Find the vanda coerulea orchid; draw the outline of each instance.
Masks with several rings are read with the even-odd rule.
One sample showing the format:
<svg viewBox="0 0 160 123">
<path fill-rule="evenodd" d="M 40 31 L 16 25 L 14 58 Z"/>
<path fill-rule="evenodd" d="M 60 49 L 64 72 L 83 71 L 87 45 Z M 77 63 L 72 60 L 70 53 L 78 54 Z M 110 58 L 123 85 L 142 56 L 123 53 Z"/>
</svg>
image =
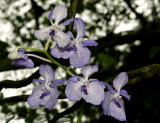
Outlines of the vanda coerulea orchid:
<svg viewBox="0 0 160 123">
<path fill-rule="evenodd" d="M 113 117 L 118 120 L 122 121 L 126 121 L 126 116 L 124 108 L 124 101 L 122 100 L 122 96 L 126 97 L 129 101 L 130 99 L 130 95 L 128 95 L 127 91 L 123 89 L 120 89 L 123 87 L 127 84 L 128 80 L 128 76 L 126 72 L 121 72 L 113 81 L 113 85 L 115 89 L 115 91 L 109 84 L 105 83 L 105 84 L 108 88 L 109 91 L 105 92 L 105 97 L 102 103 L 103 111 L 105 115 L 109 115 Z"/>
<path fill-rule="evenodd" d="M 69 23 L 73 21 L 73 18 L 70 19 L 64 22 L 63 24 L 59 25 L 59 22 L 67 17 L 67 11 L 66 7 L 63 6 L 63 5 L 59 5 L 54 8 L 54 10 L 52 7 L 50 13 L 48 15 L 48 19 L 50 20 L 51 24 L 51 26 L 43 28 L 44 29 L 36 30 L 34 33 L 35 37 L 39 39 L 39 40 L 43 40 L 48 39 L 51 35 L 56 42 L 59 47 L 63 47 L 67 46 L 70 42 L 71 41 L 69 36 L 58 28 L 69 24 L 71 24 Z M 54 24 L 52 20 L 53 16 L 54 14 L 55 22 Z"/>
<path fill-rule="evenodd" d="M 98 67 L 95 65 L 90 65 L 88 66 L 87 66 L 81 70 L 81 74 L 82 73 L 84 77 L 76 76 L 71 77 L 68 81 L 65 92 L 68 99 L 68 100 L 73 101 L 79 101 L 82 97 L 86 102 L 96 105 L 100 105 L 101 103 L 104 99 L 104 87 L 101 85 L 99 80 L 95 79 L 88 79 L 89 76 L 95 72 L 99 71 L 98 70 Z"/>
<path fill-rule="evenodd" d="M 50 110 L 56 105 L 58 97 L 59 97 L 59 93 L 56 87 L 58 85 L 65 82 L 65 80 L 64 79 L 60 79 L 53 82 L 52 82 L 55 78 L 55 74 L 52 68 L 50 67 L 52 66 L 46 65 L 40 65 L 39 71 L 40 75 L 45 79 L 43 80 L 39 79 L 35 79 L 33 80 L 34 84 L 36 82 L 40 82 L 41 84 L 34 87 L 34 88 L 31 95 L 30 96 L 27 100 L 28 104 L 33 107 L 39 107 L 40 105 L 44 105 L 46 108 Z"/>
<path fill-rule="evenodd" d="M 28 68 L 33 68 L 34 66 L 34 64 L 32 60 L 30 59 L 28 59 L 28 55 L 24 53 L 26 52 L 23 50 L 25 49 L 22 48 L 18 49 L 18 52 L 16 49 L 11 52 L 8 56 L 9 59 L 13 59 L 12 64 L 12 65 L 19 66 L 24 66 Z"/>
<path fill-rule="evenodd" d="M 88 40 L 80 41 L 81 38 L 85 36 L 85 26 L 84 21 L 80 18 L 75 18 L 74 23 L 74 28 L 77 32 L 77 36 L 75 39 L 72 33 L 70 31 L 66 33 L 70 36 L 71 39 L 72 37 L 72 42 L 70 42 L 68 46 L 64 48 L 60 48 L 57 44 L 55 47 L 51 48 L 51 55 L 54 57 L 58 58 L 62 58 L 66 59 L 69 58 L 70 62 L 71 65 L 77 68 L 80 68 L 87 64 L 88 64 L 88 63 L 90 59 L 90 54 L 91 56 L 90 50 L 85 46 L 95 46 L 95 47 L 99 44 L 93 40 Z"/>
<path fill-rule="evenodd" d="M 122 96 L 123 96 L 130 100 L 130 95 L 128 95 L 127 91 L 122 88 L 127 84 L 128 80 L 128 76 L 126 72 L 121 72 L 113 81 L 113 86 L 115 90 L 107 83 L 100 81 L 97 79 L 90 79 L 90 76 L 94 73 L 98 71 L 98 65 L 88 65 L 91 57 L 91 53 L 87 46 L 92 46 L 97 47 L 98 43 L 95 41 L 90 39 L 86 40 L 83 40 L 86 32 L 85 25 L 84 21 L 80 18 L 70 19 L 61 24 L 58 24 L 67 17 L 67 8 L 62 5 L 58 5 L 53 9 L 52 7 L 48 15 L 48 18 L 51 24 L 51 26 L 38 30 L 34 32 L 35 37 L 42 41 L 48 39 L 45 45 L 45 48 L 38 49 L 24 46 L 19 46 L 8 55 L 9 59 L 13 60 L 12 65 L 20 66 L 24 66 L 28 68 L 33 68 L 34 64 L 32 60 L 27 58 L 30 56 L 37 58 L 43 61 L 39 68 L 39 73 L 43 79 L 33 79 L 33 83 L 38 82 L 40 83 L 34 87 L 31 94 L 27 100 L 28 104 L 32 107 L 38 107 L 42 105 L 46 108 L 50 110 L 56 105 L 59 95 L 59 91 L 63 96 L 65 92 L 65 94 L 67 99 L 72 102 L 76 101 L 80 101 L 82 98 L 85 102 L 90 103 L 94 105 L 102 105 L 104 115 L 111 116 L 120 121 L 126 121 L 126 116 L 125 112 L 124 103 Z M 66 77 L 68 80 L 62 79 L 55 80 L 55 73 L 52 68 L 51 65 L 52 64 L 56 65 L 61 68 L 67 73 Z M 73 28 L 73 35 L 71 31 L 66 32 L 68 33 L 63 32 L 60 28 L 66 25 L 69 25 L 74 19 Z M 62 63 L 66 61 L 57 61 L 53 57 L 60 59 L 61 58 L 65 59 L 69 59 L 70 64 L 68 64 L 65 67 Z M 50 48 L 50 37 L 54 38 L 56 45 Z M 24 49 L 31 50 L 33 54 L 25 54 Z M 61 86 L 59 85 L 63 84 L 62 88 L 58 91 L 57 86 Z M 104 78 L 100 73 L 98 77 L 106 79 L 108 75 Z M 76 68 L 80 68 L 80 73 L 78 73 Z M 77 36 L 73 36 L 75 30 Z M 105 87 L 107 87 L 108 91 L 105 92 Z M 48 47 L 52 51 L 48 52 Z M 48 62 L 50 65 L 48 65 L 44 62 Z M 99 64 L 96 60 L 94 63 Z M 44 54 L 40 57 L 39 54 Z M 77 74 L 82 74 L 82 77 Z M 55 21 L 52 21 L 53 17 Z M 83 113 L 79 115 L 81 117 Z M 34 52 L 39 52 L 35 54 Z M 40 63 L 39 63 L 34 66 L 36 66 Z M 84 108 L 84 105 L 81 107 Z"/>
</svg>

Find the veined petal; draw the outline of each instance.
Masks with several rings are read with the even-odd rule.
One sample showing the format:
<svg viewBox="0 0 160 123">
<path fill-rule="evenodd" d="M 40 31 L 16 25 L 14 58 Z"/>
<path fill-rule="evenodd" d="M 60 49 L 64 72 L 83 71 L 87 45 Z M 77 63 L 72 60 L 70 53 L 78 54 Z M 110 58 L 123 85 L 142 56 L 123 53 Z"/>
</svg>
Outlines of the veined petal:
<svg viewBox="0 0 160 123">
<path fill-rule="evenodd" d="M 74 19 L 75 18 L 70 18 L 72 19 L 69 19 L 62 24 L 58 26 L 62 26 L 69 25 Z"/>
<path fill-rule="evenodd" d="M 46 108 L 50 110 L 56 105 L 58 97 L 59 97 L 59 93 L 56 87 L 52 88 L 50 88 L 50 94 L 51 94 L 50 98 L 45 105 Z M 44 98 L 45 98 L 45 97 L 44 96 Z"/>
<path fill-rule="evenodd" d="M 59 29 L 58 28 L 54 36 L 53 37 L 56 42 L 57 43 L 59 47 L 63 48 L 67 46 L 70 42 L 71 41 L 68 35 Z"/>
<path fill-rule="evenodd" d="M 40 65 L 39 72 L 42 77 L 47 81 L 45 82 L 50 82 L 54 80 L 55 78 L 55 74 L 51 66 L 47 65 L 42 65 L 44 64 Z"/>
<path fill-rule="evenodd" d="M 102 103 L 102 106 L 104 115 L 110 115 L 110 107 L 109 107 L 111 102 L 114 97 L 113 93 L 112 95 L 108 90 L 106 93 L 105 91 L 104 99 Z"/>
<path fill-rule="evenodd" d="M 77 36 L 76 39 L 78 39 L 84 37 L 85 33 L 85 25 L 84 21 L 80 18 L 75 18 L 74 23 L 74 27 L 77 32 Z"/>
<path fill-rule="evenodd" d="M 81 72 L 85 78 L 87 78 L 92 74 L 98 71 L 98 66 L 96 65 L 89 65 L 85 67 L 81 70 Z"/>
<path fill-rule="evenodd" d="M 74 101 L 79 101 L 81 98 L 81 92 L 82 94 L 81 89 L 82 83 L 80 82 L 76 82 L 76 83 L 71 81 L 70 80 L 67 84 L 65 91 L 66 97 L 69 99 L 67 100 Z"/>
<path fill-rule="evenodd" d="M 33 61 L 29 59 L 20 58 L 18 59 L 13 60 L 11 64 L 17 66 L 24 66 L 28 68 L 33 68 L 34 66 L 34 65 Z"/>
<path fill-rule="evenodd" d="M 41 99 L 39 98 L 43 92 L 42 89 L 43 85 L 37 85 L 39 86 L 35 86 L 30 96 L 28 97 L 27 101 L 30 106 L 35 107 L 39 107 L 41 104 Z"/>
<path fill-rule="evenodd" d="M 115 93 L 116 92 L 108 83 L 101 81 L 100 85 L 101 84 L 102 85 L 107 86 L 108 89 L 110 93 Z"/>
<path fill-rule="evenodd" d="M 82 77 L 79 76 L 75 76 L 71 77 L 68 81 L 69 82 L 70 81 L 74 82 L 78 82 L 78 79 Z"/>
<path fill-rule="evenodd" d="M 69 58 L 73 51 L 67 52 L 69 51 L 65 51 L 65 49 L 61 48 L 60 48 L 56 45 L 55 47 L 51 48 L 51 55 L 54 57 L 58 58 L 62 58 L 66 59 Z"/>
<path fill-rule="evenodd" d="M 49 14 L 48 13 L 48 18 L 53 25 L 53 21 L 52 23 L 53 16 L 53 8 L 52 6 Z"/>
<path fill-rule="evenodd" d="M 27 59 L 25 63 L 25 66 L 28 68 L 33 68 L 34 66 L 34 64 L 32 60 L 31 59 Z"/>
<path fill-rule="evenodd" d="M 124 87 L 124 84 L 125 86 L 128 81 L 128 76 L 126 72 L 121 72 L 113 81 L 113 85 L 114 87 L 117 91 L 119 93 L 121 88 Z"/>
<path fill-rule="evenodd" d="M 45 80 L 37 79 L 33 79 L 33 83 L 40 82 L 40 83 L 45 84 Z"/>
<path fill-rule="evenodd" d="M 110 109 L 110 115 L 116 119 L 120 121 L 126 121 L 126 116 L 124 108 L 124 104 L 123 100 L 118 100 L 118 101 L 120 105 L 120 107 L 119 107 L 113 102 L 111 102 L 109 107 Z"/>
<path fill-rule="evenodd" d="M 38 39 L 43 41 L 44 40 L 49 38 L 50 37 L 50 33 L 52 29 L 52 26 L 48 26 L 50 27 L 46 27 L 42 29 L 38 30 L 37 29 L 34 33 L 34 36 Z"/>
<path fill-rule="evenodd" d="M 89 60 L 90 60 L 90 56 L 91 54 L 88 48 L 85 47 L 84 49 L 83 47 L 79 45 L 78 47 L 77 45 L 77 51 L 74 52 L 70 57 L 70 64 L 75 67 L 78 68 L 80 68 L 87 64 L 88 64 Z"/>
<path fill-rule="evenodd" d="M 92 40 L 84 40 L 86 41 L 81 41 L 81 42 L 83 45 L 83 47 L 89 46 L 93 46 L 97 47 L 98 43 L 96 41 Z"/>
<path fill-rule="evenodd" d="M 125 97 L 129 100 L 130 100 L 130 95 L 128 95 L 127 91 L 123 89 L 120 90 L 120 95 L 121 95 Z"/>
<path fill-rule="evenodd" d="M 53 11 L 53 14 L 55 18 L 55 24 L 58 25 L 58 23 L 62 20 L 67 17 L 67 8 L 62 5 L 59 5 L 55 7 Z"/>
<path fill-rule="evenodd" d="M 87 93 L 89 94 L 86 94 L 82 93 L 82 97 L 85 101 L 95 105 L 100 105 L 101 103 L 104 99 L 104 88 L 98 83 L 100 82 L 91 82 L 87 87 Z"/>
<path fill-rule="evenodd" d="M 51 87 L 54 87 L 60 84 L 65 82 L 65 79 L 59 79 L 50 84 Z"/>
<path fill-rule="evenodd" d="M 71 31 L 69 31 L 65 34 L 69 35 L 70 38 L 74 40 L 75 39 Z"/>
<path fill-rule="evenodd" d="M 63 51 L 60 51 L 59 47 L 56 45 L 55 47 L 51 48 L 51 55 L 56 58 L 58 58 L 58 59 L 62 57 Z"/>
</svg>

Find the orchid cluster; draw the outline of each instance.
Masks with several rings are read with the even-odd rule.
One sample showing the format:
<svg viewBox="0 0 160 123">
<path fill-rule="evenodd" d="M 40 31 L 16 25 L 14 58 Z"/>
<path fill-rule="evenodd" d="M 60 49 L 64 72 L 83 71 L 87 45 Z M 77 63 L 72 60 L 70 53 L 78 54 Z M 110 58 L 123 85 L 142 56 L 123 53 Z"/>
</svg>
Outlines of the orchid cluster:
<svg viewBox="0 0 160 123">
<path fill-rule="evenodd" d="M 109 84 L 94 78 L 89 78 L 92 74 L 98 71 L 98 66 L 94 65 L 88 65 L 91 57 L 91 53 L 87 46 L 92 46 L 97 47 L 98 43 L 95 41 L 90 39 L 86 40 L 81 40 L 85 35 L 85 25 L 84 21 L 80 18 L 72 18 L 68 20 L 61 24 L 58 24 L 67 17 L 67 8 L 62 5 L 58 5 L 53 10 L 53 7 L 48 15 L 49 22 L 51 22 L 51 26 L 38 30 L 34 31 L 34 36 L 38 39 L 42 41 L 48 40 L 44 50 L 20 46 L 18 47 L 9 54 L 8 57 L 13 60 L 12 65 L 20 66 L 24 66 L 28 68 L 33 68 L 34 64 L 32 60 L 27 58 L 30 56 L 38 58 L 46 62 L 53 63 L 59 66 L 65 70 L 71 77 L 71 78 L 67 80 L 63 79 L 55 80 L 55 73 L 51 66 L 46 64 L 40 65 L 39 70 L 39 74 L 45 79 L 33 79 L 33 83 L 38 82 L 41 84 L 35 86 L 31 94 L 27 100 L 28 104 L 33 107 L 38 107 L 43 104 L 47 109 L 51 110 L 56 104 L 59 96 L 59 92 L 56 86 L 66 85 L 65 94 L 68 100 L 72 102 L 77 101 L 84 99 L 88 103 L 95 105 L 102 105 L 104 115 L 108 115 L 113 117 L 118 120 L 122 121 L 126 121 L 126 117 L 125 113 L 124 104 L 122 97 L 123 96 L 130 100 L 130 96 L 128 94 L 126 90 L 122 89 L 128 82 L 128 76 L 126 72 L 122 72 L 114 79 L 113 84 L 114 90 Z M 81 72 L 83 76 L 75 75 L 64 66 L 59 63 L 53 58 L 64 59 L 69 59 L 70 65 L 76 68 L 81 68 Z M 68 25 L 73 21 L 73 27 L 77 33 L 75 38 L 71 31 L 65 32 L 60 29 L 66 25 Z M 47 58 L 43 58 L 43 57 L 32 54 L 26 54 L 24 49 L 28 49 L 34 51 L 40 52 L 45 54 Z M 56 45 L 50 48 L 50 53 L 47 52 L 49 45 L 48 45 L 53 38 L 56 43 Z M 106 86 L 109 90 L 105 92 L 105 91 Z M 53 17 L 55 21 L 52 21 Z"/>
</svg>

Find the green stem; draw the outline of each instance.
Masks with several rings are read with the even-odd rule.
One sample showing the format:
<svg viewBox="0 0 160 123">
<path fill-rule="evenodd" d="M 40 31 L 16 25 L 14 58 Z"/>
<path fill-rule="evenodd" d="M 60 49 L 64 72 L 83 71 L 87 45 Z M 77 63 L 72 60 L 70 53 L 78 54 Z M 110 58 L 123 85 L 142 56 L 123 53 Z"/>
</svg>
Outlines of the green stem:
<svg viewBox="0 0 160 123">
<path fill-rule="evenodd" d="M 66 68 L 66 67 L 62 65 L 51 57 L 46 51 L 45 54 L 52 62 L 53 63 L 59 66 L 67 72 L 65 73 L 67 73 L 72 76 L 76 76 L 71 72 Z"/>
<path fill-rule="evenodd" d="M 78 2 L 78 0 L 71 0 L 70 2 L 71 6 L 70 4 L 69 14 L 69 18 L 75 18 L 77 8 Z M 73 27 L 73 23 L 72 22 L 69 26 L 69 30 L 72 31 Z"/>
<path fill-rule="evenodd" d="M 82 115 L 83 117 L 84 109 L 84 104 L 83 104 L 81 112 L 76 123 L 80 123 L 81 121 Z"/>
<path fill-rule="evenodd" d="M 60 63 L 53 59 L 51 55 L 49 55 L 47 51 L 37 49 L 23 46 L 18 46 L 17 49 L 21 48 L 28 49 L 32 51 L 40 52 L 46 55 L 48 59 L 49 58 L 52 62 L 53 63 L 65 70 L 67 74 L 71 75 L 72 76 L 76 76 L 71 72 L 64 66 L 60 64 Z"/>
<path fill-rule="evenodd" d="M 33 48 L 22 46 L 18 46 L 17 49 L 21 48 L 28 49 L 32 51 L 41 52 L 41 53 L 45 53 L 45 51 L 43 50 L 41 50 Z"/>
<path fill-rule="evenodd" d="M 51 42 L 51 37 L 49 37 L 45 46 L 45 51 L 47 51 L 49 46 L 50 40 Z"/>
</svg>

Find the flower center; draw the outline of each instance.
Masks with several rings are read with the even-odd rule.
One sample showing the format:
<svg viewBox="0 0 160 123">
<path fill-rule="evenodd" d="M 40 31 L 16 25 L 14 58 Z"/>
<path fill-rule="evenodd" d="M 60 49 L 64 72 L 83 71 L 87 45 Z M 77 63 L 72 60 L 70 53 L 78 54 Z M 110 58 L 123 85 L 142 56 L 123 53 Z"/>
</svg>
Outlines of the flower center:
<svg viewBox="0 0 160 123">
<path fill-rule="evenodd" d="M 88 93 L 85 85 L 84 84 L 81 88 L 81 92 L 82 90 L 86 96 Z"/>
<path fill-rule="evenodd" d="M 52 26 L 53 30 L 57 30 L 57 26 L 55 25 Z"/>
<path fill-rule="evenodd" d="M 42 87 L 43 92 L 39 98 L 42 99 L 46 96 L 49 95 L 50 95 L 50 91 L 49 91 L 48 87 L 44 86 L 45 87 Z"/>
</svg>

